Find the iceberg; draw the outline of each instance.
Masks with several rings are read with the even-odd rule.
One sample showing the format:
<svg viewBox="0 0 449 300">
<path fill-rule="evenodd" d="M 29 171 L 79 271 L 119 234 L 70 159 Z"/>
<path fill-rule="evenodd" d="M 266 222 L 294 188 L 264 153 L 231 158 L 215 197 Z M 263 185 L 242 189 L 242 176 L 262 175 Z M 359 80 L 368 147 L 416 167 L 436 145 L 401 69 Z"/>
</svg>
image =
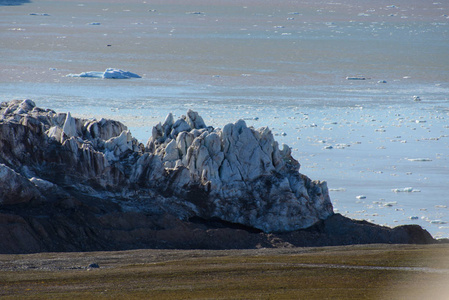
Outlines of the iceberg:
<svg viewBox="0 0 449 300">
<path fill-rule="evenodd" d="M 107 68 L 104 72 L 94 71 L 84 72 L 77 74 L 69 74 L 65 76 L 68 77 L 84 77 L 93 78 L 112 79 L 125 79 L 136 78 L 140 78 L 142 77 L 134 73 L 128 71 L 124 71 L 120 69 L 112 68 Z"/>
</svg>

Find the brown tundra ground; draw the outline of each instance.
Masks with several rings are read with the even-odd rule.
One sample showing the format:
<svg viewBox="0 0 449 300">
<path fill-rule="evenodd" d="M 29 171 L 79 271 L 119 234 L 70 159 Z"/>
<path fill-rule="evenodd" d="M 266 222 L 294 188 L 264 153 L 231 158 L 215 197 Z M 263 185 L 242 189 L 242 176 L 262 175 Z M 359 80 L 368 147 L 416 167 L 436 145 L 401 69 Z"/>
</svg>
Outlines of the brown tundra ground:
<svg viewBox="0 0 449 300">
<path fill-rule="evenodd" d="M 73 299 L 77 298 L 88 299 L 110 298 L 125 299 L 145 298 L 158 299 L 449 299 L 449 244 L 431 245 L 367 245 L 309 248 L 260 249 L 242 250 L 140 250 L 113 252 L 45 253 L 22 255 L 0 255 L 0 298 L 5 299 Z M 98 268 L 88 266 L 97 263 Z"/>
</svg>

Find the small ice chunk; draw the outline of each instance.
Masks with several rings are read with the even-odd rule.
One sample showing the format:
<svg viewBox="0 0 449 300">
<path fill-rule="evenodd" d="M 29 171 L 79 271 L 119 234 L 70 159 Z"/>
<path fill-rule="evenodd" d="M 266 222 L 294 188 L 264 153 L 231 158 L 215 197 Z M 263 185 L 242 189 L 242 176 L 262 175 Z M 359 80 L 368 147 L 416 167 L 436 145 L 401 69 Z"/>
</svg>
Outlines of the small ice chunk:
<svg viewBox="0 0 449 300">
<path fill-rule="evenodd" d="M 387 202 L 382 206 L 387 207 L 392 207 L 392 206 L 397 204 L 397 202 L 395 201 L 393 202 Z"/>
<path fill-rule="evenodd" d="M 419 102 L 420 101 L 421 101 L 420 97 L 415 95 L 413 97 L 413 101 Z"/>
<path fill-rule="evenodd" d="M 37 16 L 50 16 L 50 14 L 46 13 L 31 13 L 28 15 Z"/>
<path fill-rule="evenodd" d="M 359 195 L 355 197 L 360 200 L 362 199 L 364 199 L 368 198 L 364 195 Z"/>
<path fill-rule="evenodd" d="M 65 76 L 67 77 L 80 77 L 97 78 L 103 78 L 103 76 L 104 72 L 92 71 L 88 71 L 90 72 L 83 72 L 78 74 L 74 74 L 72 73 Z"/>
<path fill-rule="evenodd" d="M 406 187 L 404 188 L 400 188 L 392 189 L 392 191 L 396 193 L 403 192 L 409 192 L 407 193 L 414 192 L 420 192 L 420 190 L 413 189 L 412 187 Z"/>
<path fill-rule="evenodd" d="M 348 144 L 337 144 L 334 146 L 338 149 L 345 149 L 346 148 L 351 146 Z"/>
<path fill-rule="evenodd" d="M 431 220 L 430 223 L 433 224 L 447 224 L 447 222 L 442 220 Z"/>
<path fill-rule="evenodd" d="M 327 190 L 332 191 L 338 192 L 342 192 L 346 191 L 346 188 L 330 188 Z"/>
<path fill-rule="evenodd" d="M 424 162 L 433 161 L 429 158 L 408 158 L 410 159 L 406 159 L 412 162 Z"/>
<path fill-rule="evenodd" d="M 329 145 L 327 146 L 326 146 L 322 149 L 328 150 L 333 149 L 333 146 Z"/>
<path fill-rule="evenodd" d="M 366 78 L 362 76 L 356 76 L 352 77 L 346 77 L 346 80 L 366 80 Z"/>
<path fill-rule="evenodd" d="M 90 22 L 92 23 L 88 23 L 88 25 L 101 25 L 101 23 L 99 22 Z"/>
<path fill-rule="evenodd" d="M 417 216 L 410 216 L 409 219 L 412 220 L 417 220 L 420 218 Z"/>
</svg>

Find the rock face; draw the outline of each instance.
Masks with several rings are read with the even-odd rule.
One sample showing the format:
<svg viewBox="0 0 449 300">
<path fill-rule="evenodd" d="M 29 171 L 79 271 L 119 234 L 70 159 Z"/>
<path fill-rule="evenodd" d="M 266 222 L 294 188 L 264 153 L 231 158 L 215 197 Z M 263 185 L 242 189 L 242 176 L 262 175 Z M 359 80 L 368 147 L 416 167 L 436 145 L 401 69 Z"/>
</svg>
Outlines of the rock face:
<svg viewBox="0 0 449 300">
<path fill-rule="evenodd" d="M 334 215 L 325 182 L 313 181 L 298 172 L 300 165 L 291 155 L 290 148 L 283 144 L 280 150 L 269 128 L 254 129 L 241 120 L 217 129 L 208 126 L 196 112 L 190 111 L 176 121 L 170 113 L 164 121 L 155 126 L 146 146 L 136 140 L 122 123 L 111 120 L 92 120 L 73 118 L 70 113 L 57 113 L 52 110 L 38 108 L 32 100 L 2 102 L 0 111 L 0 236 L 9 246 L 0 251 L 11 252 L 96 250 L 126 249 L 138 247 L 162 247 L 161 241 L 172 239 L 161 236 L 162 232 L 175 237 L 168 245 L 182 248 L 201 247 L 200 237 L 207 240 L 207 235 L 222 236 L 223 241 L 215 241 L 218 248 L 222 248 L 226 240 L 236 241 L 231 236 L 237 233 L 243 237 L 249 231 L 260 237 L 249 243 L 253 248 L 262 234 L 266 239 L 272 234 L 288 234 L 324 222 Z M 403 243 L 409 236 L 396 240 Z M 183 246 L 173 240 L 184 241 Z M 203 242 L 208 247 L 215 243 Z M 130 243 L 125 247 L 120 241 Z M 217 229 L 212 224 L 221 224 Z"/>
</svg>

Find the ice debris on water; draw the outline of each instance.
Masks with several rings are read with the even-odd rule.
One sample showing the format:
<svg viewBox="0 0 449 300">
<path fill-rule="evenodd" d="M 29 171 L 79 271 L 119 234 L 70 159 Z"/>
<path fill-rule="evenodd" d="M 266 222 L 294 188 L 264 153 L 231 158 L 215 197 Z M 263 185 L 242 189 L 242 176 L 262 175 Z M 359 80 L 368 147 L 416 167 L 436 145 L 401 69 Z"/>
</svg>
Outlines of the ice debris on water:
<svg viewBox="0 0 449 300">
<path fill-rule="evenodd" d="M 50 14 L 46 13 L 31 13 L 28 15 L 37 16 L 50 16 Z"/>
<path fill-rule="evenodd" d="M 331 191 L 340 192 L 345 192 L 346 190 L 346 188 L 330 188 L 327 190 Z"/>
<path fill-rule="evenodd" d="M 368 198 L 364 195 L 359 195 L 355 197 L 360 200 L 360 199 L 364 199 Z"/>
<path fill-rule="evenodd" d="M 433 224 L 447 224 L 447 222 L 442 220 L 431 220 L 430 223 Z"/>
<path fill-rule="evenodd" d="M 335 147 L 335 148 L 340 149 L 344 149 L 351 146 L 352 145 L 346 144 L 338 143 L 340 144 L 336 144 Z"/>
<path fill-rule="evenodd" d="M 409 158 L 406 160 L 413 162 L 424 162 L 433 161 L 429 158 Z"/>
<path fill-rule="evenodd" d="M 65 76 L 68 77 L 82 77 L 93 78 L 114 79 L 125 79 L 136 78 L 140 78 L 142 77 L 134 73 L 128 71 L 124 71 L 120 69 L 112 68 L 107 68 L 104 72 L 92 71 L 87 72 L 83 72 L 79 74 L 69 74 Z"/>
<path fill-rule="evenodd" d="M 421 99 L 419 96 L 414 95 L 413 97 L 413 101 L 414 101 L 418 102 L 422 100 Z"/>
<path fill-rule="evenodd" d="M 420 190 L 415 189 L 411 187 L 406 187 L 404 188 L 400 188 L 392 189 L 393 192 L 397 193 L 401 192 L 405 192 L 409 193 L 412 192 L 420 192 Z"/>
</svg>

